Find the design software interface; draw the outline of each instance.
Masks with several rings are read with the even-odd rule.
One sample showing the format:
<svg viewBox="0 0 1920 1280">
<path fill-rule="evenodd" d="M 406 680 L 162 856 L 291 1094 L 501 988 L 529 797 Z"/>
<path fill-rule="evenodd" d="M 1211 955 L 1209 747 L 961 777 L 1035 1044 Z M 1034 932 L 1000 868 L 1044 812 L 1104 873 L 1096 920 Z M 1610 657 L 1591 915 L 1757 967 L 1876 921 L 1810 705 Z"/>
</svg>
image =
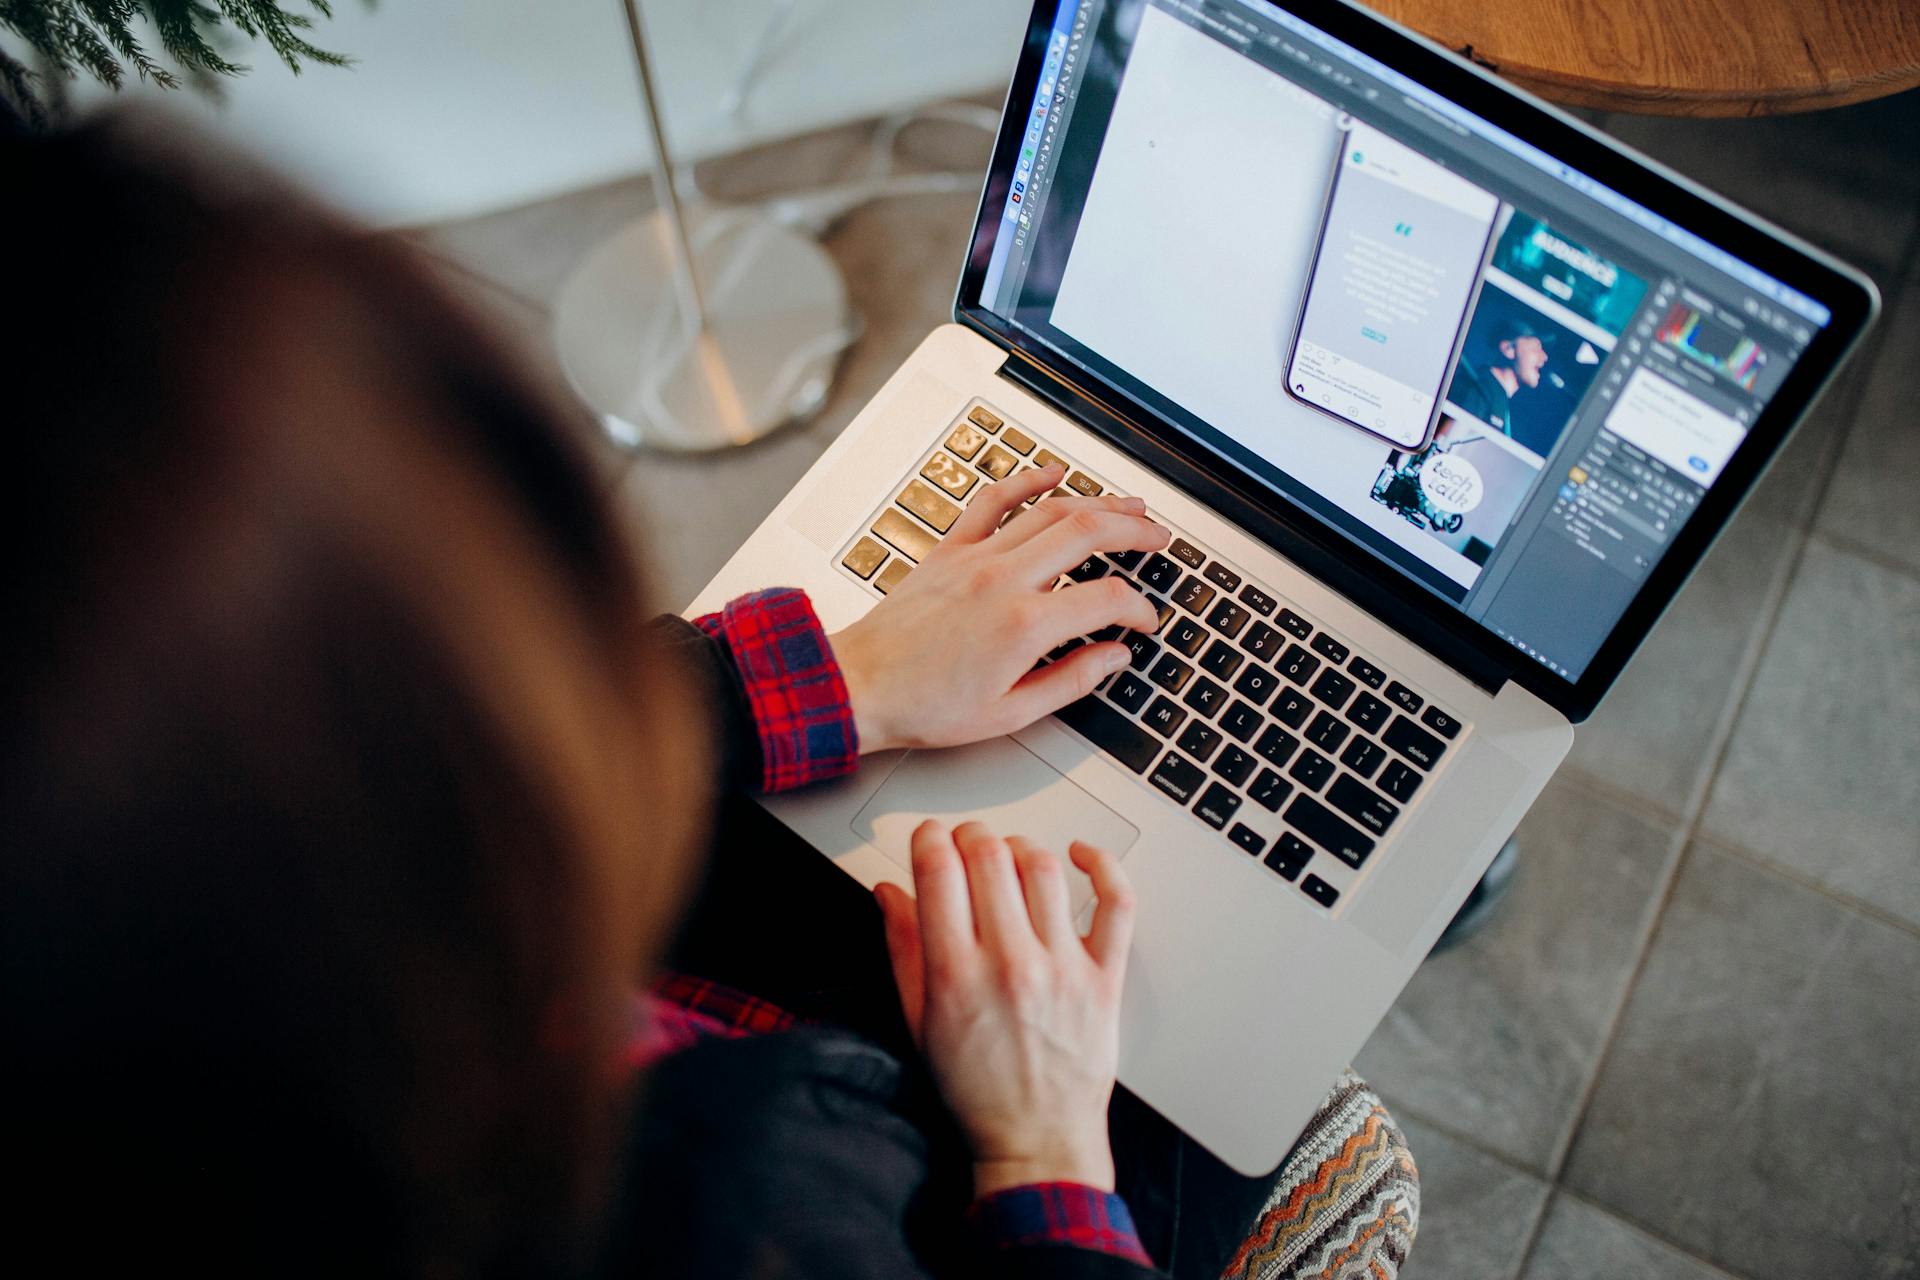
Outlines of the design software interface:
<svg viewBox="0 0 1920 1280">
<path fill-rule="evenodd" d="M 1828 313 L 1821 305 L 1326 34 L 1255 0 L 1063 0 L 1059 7 L 979 302 L 1157 413 L 1560 675 L 1577 679 Z"/>
</svg>

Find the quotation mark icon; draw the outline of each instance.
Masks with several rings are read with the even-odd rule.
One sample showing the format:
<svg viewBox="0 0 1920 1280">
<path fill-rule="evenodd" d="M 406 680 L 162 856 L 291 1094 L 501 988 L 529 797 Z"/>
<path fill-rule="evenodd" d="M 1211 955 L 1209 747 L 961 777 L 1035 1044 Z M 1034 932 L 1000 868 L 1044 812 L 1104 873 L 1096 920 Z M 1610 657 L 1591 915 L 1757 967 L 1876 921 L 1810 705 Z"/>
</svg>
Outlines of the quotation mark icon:
<svg viewBox="0 0 1920 1280">
<path fill-rule="evenodd" d="M 1406 222 L 1400 222 L 1395 225 L 1394 232 L 1398 235 L 1404 237 L 1410 237 L 1413 229 L 1411 224 Z"/>
</svg>

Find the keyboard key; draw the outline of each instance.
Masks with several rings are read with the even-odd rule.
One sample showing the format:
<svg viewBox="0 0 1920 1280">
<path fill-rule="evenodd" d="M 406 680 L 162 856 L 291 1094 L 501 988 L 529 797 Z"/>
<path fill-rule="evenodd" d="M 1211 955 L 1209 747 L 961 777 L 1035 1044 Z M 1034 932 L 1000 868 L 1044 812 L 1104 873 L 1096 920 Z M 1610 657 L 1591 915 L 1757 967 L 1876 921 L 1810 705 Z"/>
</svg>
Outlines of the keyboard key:
<svg viewBox="0 0 1920 1280">
<path fill-rule="evenodd" d="M 1177 694 L 1183 689 L 1193 674 L 1193 668 L 1171 653 L 1163 655 L 1150 671 L 1149 678 L 1169 692 Z"/>
<path fill-rule="evenodd" d="M 1289 771 L 1289 776 L 1310 791 L 1318 791 L 1334 773 L 1334 765 L 1325 757 L 1310 748 L 1302 750 L 1294 765 Z"/>
<path fill-rule="evenodd" d="M 1375 847 L 1375 841 L 1310 796 L 1302 795 L 1294 799 L 1284 815 L 1288 823 L 1308 840 L 1356 868 L 1360 866 Z"/>
<path fill-rule="evenodd" d="M 1386 692 L 1389 699 L 1397 704 L 1410 715 L 1417 713 L 1423 705 L 1423 697 L 1396 681 L 1389 684 Z"/>
<path fill-rule="evenodd" d="M 1088 642 L 1082 637 L 1072 637 L 1049 652 L 1045 657 L 1044 661 L 1056 661 L 1066 656 L 1076 649 L 1084 645 Z"/>
<path fill-rule="evenodd" d="M 1146 553 L 1138 550 L 1127 550 L 1109 553 L 1111 559 L 1124 571 L 1132 573 L 1143 560 Z"/>
<path fill-rule="evenodd" d="M 1265 839 L 1243 824 L 1235 824 L 1228 833 L 1231 841 L 1250 854 L 1258 857 L 1266 847 Z"/>
<path fill-rule="evenodd" d="M 1064 470 L 1071 466 L 1064 458 L 1044 448 L 1033 456 L 1032 463 L 1036 469 L 1043 469 L 1050 466 L 1059 466 Z"/>
<path fill-rule="evenodd" d="M 1216 605 L 1208 616 L 1208 624 L 1230 639 L 1237 637 L 1251 618 L 1251 613 L 1246 608 L 1229 600 L 1223 600 Z"/>
<path fill-rule="evenodd" d="M 1243 663 L 1243 656 L 1236 650 L 1224 641 L 1215 640 L 1201 660 L 1201 667 L 1220 679 L 1230 679 Z"/>
<path fill-rule="evenodd" d="M 1282 633 L 1264 623 L 1255 623 L 1246 635 L 1242 645 L 1258 662 L 1271 663 L 1280 655 L 1286 643 Z"/>
<path fill-rule="evenodd" d="M 997 432 L 1003 423 L 1003 419 L 989 410 L 985 406 L 977 405 L 968 413 L 968 420 L 981 430 L 989 434 Z"/>
<path fill-rule="evenodd" d="M 1206 782 L 1206 776 L 1200 767 L 1185 759 L 1176 752 L 1170 750 L 1150 776 L 1153 785 L 1184 806 L 1193 797 L 1201 785 Z"/>
<path fill-rule="evenodd" d="M 1371 778 L 1385 760 L 1387 753 L 1382 747 L 1368 739 L 1356 737 L 1341 754 L 1340 762 L 1361 778 Z"/>
<path fill-rule="evenodd" d="M 1310 654 L 1298 644 L 1289 647 L 1278 665 L 1278 669 L 1283 676 L 1299 685 L 1305 685 L 1307 681 L 1320 666 L 1320 660 Z"/>
<path fill-rule="evenodd" d="M 921 476 L 935 485 L 950 497 L 957 500 L 964 499 L 980 480 L 977 474 L 946 454 L 936 452 L 920 472 Z"/>
<path fill-rule="evenodd" d="M 975 464 L 982 471 L 996 481 L 1006 479 L 1018 464 L 1018 460 L 1014 454 L 996 444 L 990 447 Z"/>
<path fill-rule="evenodd" d="M 1284 689 L 1269 709 L 1270 714 L 1288 727 L 1297 729 L 1303 726 L 1313 709 L 1313 703 L 1303 694 L 1291 689 Z"/>
<path fill-rule="evenodd" d="M 1124 639 L 1132 655 L 1129 664 L 1134 671 L 1146 670 L 1160 650 L 1160 644 L 1151 638 L 1136 632 L 1128 632 Z"/>
<path fill-rule="evenodd" d="M 1240 593 L 1240 599 L 1257 614 L 1269 617 L 1275 610 L 1277 603 L 1272 596 L 1249 584 Z"/>
<path fill-rule="evenodd" d="M 1346 713 L 1347 717 L 1362 729 L 1369 732 L 1376 732 L 1388 722 L 1393 714 L 1390 706 L 1371 694 L 1363 692 L 1356 697 Z"/>
<path fill-rule="evenodd" d="M 1285 880 L 1293 881 L 1312 858 L 1312 848 L 1290 832 L 1282 834 L 1264 861 L 1266 866 L 1273 870 Z"/>
<path fill-rule="evenodd" d="M 1256 766 L 1255 759 L 1240 747 L 1229 745 L 1213 766 L 1213 772 L 1234 786 L 1242 785 L 1253 772 Z"/>
<path fill-rule="evenodd" d="M 1207 643 L 1208 635 L 1197 621 L 1179 616 L 1165 631 L 1163 639 L 1169 647 L 1188 657 L 1194 657 Z"/>
<path fill-rule="evenodd" d="M 1366 686 L 1375 689 L 1382 687 L 1386 678 L 1384 672 L 1363 657 L 1355 656 L 1348 664 L 1347 670 Z"/>
<path fill-rule="evenodd" d="M 1278 682 L 1271 672 L 1257 666 L 1249 666 L 1235 682 L 1235 689 L 1257 706 L 1265 703 L 1278 686 Z"/>
<path fill-rule="evenodd" d="M 1209 586 L 1196 577 L 1188 576 L 1174 592 L 1171 598 L 1175 604 L 1193 614 L 1198 614 L 1205 610 L 1216 594 L 1215 589 Z"/>
<path fill-rule="evenodd" d="M 1112 625 L 1093 632 L 1089 638 L 1092 642 L 1099 643 L 1111 642 L 1120 640 L 1127 634 L 1125 628 L 1118 625 Z"/>
<path fill-rule="evenodd" d="M 1187 713 L 1168 698 L 1163 696 L 1156 698 L 1143 717 L 1143 722 L 1152 730 L 1164 737 L 1170 737 L 1187 718 Z"/>
<path fill-rule="evenodd" d="M 1134 773 L 1143 773 L 1153 761 L 1160 748 L 1159 741 L 1138 725 L 1091 695 L 1068 705 L 1056 713 L 1059 719 Z"/>
<path fill-rule="evenodd" d="M 1196 720 L 1189 724 L 1176 742 L 1183 752 L 1204 763 L 1214 752 L 1223 740 L 1219 732 L 1206 724 Z"/>
<path fill-rule="evenodd" d="M 1230 593 L 1238 589 L 1242 581 L 1239 575 L 1224 565 L 1216 561 L 1207 566 L 1204 573 L 1205 578 L 1225 592 Z"/>
<path fill-rule="evenodd" d="M 1317 698 L 1330 707 L 1337 709 L 1343 706 L 1356 687 L 1354 682 L 1329 666 L 1312 685 L 1312 691 Z"/>
<path fill-rule="evenodd" d="M 960 506 L 942 495 L 926 482 L 916 479 L 903 490 L 896 500 L 899 505 L 924 521 L 941 534 L 948 532 L 961 513 Z"/>
<path fill-rule="evenodd" d="M 842 564 L 863 580 L 869 579 L 887 558 L 888 552 L 882 545 L 870 537 L 863 536 L 843 559 Z"/>
<path fill-rule="evenodd" d="M 1320 710 L 1306 731 L 1306 738 L 1324 752 L 1333 752 L 1348 736 L 1350 731 L 1347 725 L 1325 710 Z"/>
<path fill-rule="evenodd" d="M 1098 496 L 1104 491 L 1103 486 L 1081 471 L 1074 471 L 1067 476 L 1065 483 L 1066 487 L 1083 496 Z"/>
<path fill-rule="evenodd" d="M 1422 723 L 1432 729 L 1442 737 L 1450 741 L 1456 737 L 1459 729 L 1459 722 L 1436 706 L 1428 706 L 1421 717 Z"/>
<path fill-rule="evenodd" d="M 1086 560 L 1068 572 L 1068 576 L 1077 582 L 1087 582 L 1106 576 L 1111 566 L 1099 556 L 1089 556 Z"/>
<path fill-rule="evenodd" d="M 1236 700 L 1219 722 L 1220 728 L 1239 742 L 1247 742 L 1263 722 L 1259 711 L 1242 701 Z"/>
<path fill-rule="evenodd" d="M 963 423 L 953 431 L 944 443 L 944 447 L 951 453 L 962 460 L 972 460 L 987 443 L 987 435 L 974 426 Z"/>
<path fill-rule="evenodd" d="M 1444 743 L 1404 716 L 1399 716 L 1381 737 L 1384 743 L 1422 769 L 1430 771 L 1444 750 Z"/>
<path fill-rule="evenodd" d="M 1323 632 L 1312 639 L 1311 648 L 1328 659 L 1330 663 L 1336 666 L 1346 661 L 1350 653 L 1348 647 L 1326 633 Z"/>
<path fill-rule="evenodd" d="M 1293 784 L 1272 770 L 1263 768 L 1248 791 L 1251 800 L 1270 812 L 1278 812 L 1280 807 L 1294 790 Z"/>
<path fill-rule="evenodd" d="M 889 509 L 880 516 L 872 528 L 872 532 L 895 548 L 908 559 L 916 562 L 924 558 L 939 543 L 936 537 L 897 510 Z"/>
<path fill-rule="evenodd" d="M 1139 581 L 1148 589 L 1169 595 L 1181 577 L 1181 568 L 1164 554 L 1154 553 L 1148 557 L 1139 573 Z"/>
<path fill-rule="evenodd" d="M 1145 597 L 1151 606 L 1155 609 L 1158 620 L 1155 630 L 1155 634 L 1159 634 L 1174 617 L 1175 612 L 1172 606 L 1165 600 L 1157 596 L 1149 594 Z"/>
<path fill-rule="evenodd" d="M 1001 443 L 1015 452 L 1023 456 L 1030 454 L 1035 447 L 1035 440 L 1017 428 L 1009 426 L 1001 436 Z"/>
<path fill-rule="evenodd" d="M 1202 677 L 1193 683 L 1183 700 L 1186 705 L 1202 716 L 1210 719 L 1226 703 L 1227 695 L 1226 690 L 1212 680 Z"/>
<path fill-rule="evenodd" d="M 1199 802 L 1194 805 L 1193 812 L 1205 822 L 1216 829 L 1223 829 L 1242 803 L 1240 797 L 1222 785 L 1216 783 L 1209 785 Z"/>
<path fill-rule="evenodd" d="M 1262 734 L 1255 748 L 1259 755 L 1277 767 L 1283 766 L 1297 748 L 1300 740 L 1278 726 L 1269 726 Z"/>
<path fill-rule="evenodd" d="M 909 561 L 896 557 L 874 580 L 874 587 L 884 595 L 888 594 L 905 581 L 912 567 Z"/>
<path fill-rule="evenodd" d="M 1295 638 L 1304 640 L 1312 634 L 1312 625 L 1303 617 L 1292 610 L 1283 608 L 1280 612 L 1277 620 L 1282 629 L 1293 635 Z"/>
<path fill-rule="evenodd" d="M 1316 875 L 1310 874 L 1301 882 L 1301 889 L 1320 906 L 1329 908 L 1333 906 L 1339 895 L 1337 890 Z"/>
<path fill-rule="evenodd" d="M 1153 695 L 1153 689 L 1145 680 L 1129 672 L 1121 675 L 1108 690 L 1109 698 L 1129 712 L 1137 715 Z"/>
<path fill-rule="evenodd" d="M 1329 805 L 1352 818 L 1364 829 L 1376 835 L 1383 835 L 1400 812 L 1399 807 L 1380 796 L 1364 784 L 1348 776 L 1340 776 L 1326 792 L 1326 800 Z"/>
<path fill-rule="evenodd" d="M 1410 801 L 1423 779 L 1423 775 L 1397 759 L 1388 763 L 1380 775 L 1379 786 L 1391 798 L 1403 804 Z"/>
<path fill-rule="evenodd" d="M 1200 549 L 1184 539 L 1176 537 L 1171 542 L 1168 548 L 1168 553 L 1191 569 L 1198 570 L 1206 563 L 1206 555 Z"/>
</svg>

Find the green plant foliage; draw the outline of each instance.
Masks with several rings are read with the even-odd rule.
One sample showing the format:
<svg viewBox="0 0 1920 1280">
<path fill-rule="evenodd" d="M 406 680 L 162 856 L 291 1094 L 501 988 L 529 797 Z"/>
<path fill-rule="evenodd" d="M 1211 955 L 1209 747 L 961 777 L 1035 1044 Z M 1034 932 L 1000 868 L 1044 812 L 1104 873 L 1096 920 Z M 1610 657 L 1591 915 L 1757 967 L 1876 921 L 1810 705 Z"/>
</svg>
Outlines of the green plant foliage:
<svg viewBox="0 0 1920 1280">
<path fill-rule="evenodd" d="M 249 68 L 226 57 L 241 40 L 263 41 L 296 75 L 306 63 L 347 66 L 352 60 L 313 45 L 306 37 L 317 17 L 332 17 L 331 0 L 305 0 L 306 12 L 291 12 L 270 0 L 0 0 L 0 27 L 24 44 L 26 61 L 0 46 L 0 95 L 29 120 L 42 125 L 62 100 L 63 83 L 84 74 L 118 90 L 129 72 L 164 88 L 178 88 L 186 81 L 211 90 L 219 77 L 243 74 Z M 144 40 L 157 41 L 158 53 L 150 51 Z"/>
</svg>

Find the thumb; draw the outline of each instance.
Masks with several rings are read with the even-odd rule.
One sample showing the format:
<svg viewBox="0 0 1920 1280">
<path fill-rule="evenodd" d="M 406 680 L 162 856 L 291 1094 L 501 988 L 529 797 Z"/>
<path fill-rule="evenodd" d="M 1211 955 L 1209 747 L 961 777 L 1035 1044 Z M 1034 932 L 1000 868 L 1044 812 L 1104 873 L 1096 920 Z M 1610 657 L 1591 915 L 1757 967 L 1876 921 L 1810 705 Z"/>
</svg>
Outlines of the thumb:
<svg viewBox="0 0 1920 1280">
<path fill-rule="evenodd" d="M 883 882 L 874 889 L 874 897 L 883 915 L 885 939 L 904 1016 L 916 1044 L 920 1044 L 924 1005 L 924 956 L 916 908 L 910 897 L 896 885 Z"/>
</svg>

